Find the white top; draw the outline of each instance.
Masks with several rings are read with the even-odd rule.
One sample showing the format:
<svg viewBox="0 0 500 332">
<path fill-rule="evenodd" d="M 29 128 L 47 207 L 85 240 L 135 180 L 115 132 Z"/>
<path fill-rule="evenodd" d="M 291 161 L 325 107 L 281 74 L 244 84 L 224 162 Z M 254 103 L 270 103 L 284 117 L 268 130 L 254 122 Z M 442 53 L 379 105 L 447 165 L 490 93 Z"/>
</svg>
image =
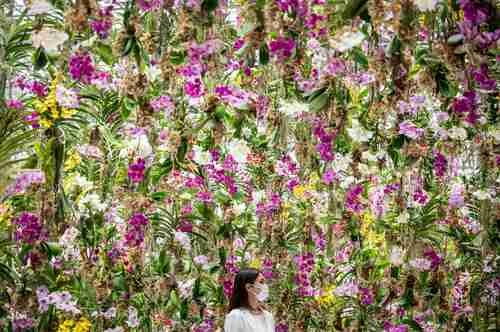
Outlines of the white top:
<svg viewBox="0 0 500 332">
<path fill-rule="evenodd" d="M 275 332 L 275 326 L 274 319 L 271 313 L 267 311 L 263 310 L 263 312 L 259 314 L 255 314 L 246 309 L 233 309 L 226 317 L 224 327 L 224 332 Z"/>
</svg>

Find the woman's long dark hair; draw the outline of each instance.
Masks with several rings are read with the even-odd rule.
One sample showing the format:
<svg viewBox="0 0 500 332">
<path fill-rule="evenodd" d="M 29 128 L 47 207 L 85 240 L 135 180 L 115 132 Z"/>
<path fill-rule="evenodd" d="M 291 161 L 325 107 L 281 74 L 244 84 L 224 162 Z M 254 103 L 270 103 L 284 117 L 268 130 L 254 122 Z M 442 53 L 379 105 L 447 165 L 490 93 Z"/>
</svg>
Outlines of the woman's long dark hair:
<svg viewBox="0 0 500 332">
<path fill-rule="evenodd" d="M 248 298 L 248 293 L 246 288 L 246 284 L 251 284 L 255 282 L 257 278 L 260 273 L 260 271 L 256 269 L 249 268 L 239 271 L 235 277 L 233 286 L 233 290 L 232 295 L 230 301 L 229 311 L 242 307 L 249 308 L 250 306 Z"/>
</svg>

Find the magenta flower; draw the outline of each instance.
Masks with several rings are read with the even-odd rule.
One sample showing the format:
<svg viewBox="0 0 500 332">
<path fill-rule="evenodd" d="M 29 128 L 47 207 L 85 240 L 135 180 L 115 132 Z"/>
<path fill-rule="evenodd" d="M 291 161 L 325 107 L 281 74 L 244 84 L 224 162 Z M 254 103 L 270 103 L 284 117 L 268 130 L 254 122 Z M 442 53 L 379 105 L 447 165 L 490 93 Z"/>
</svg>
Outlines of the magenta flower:
<svg viewBox="0 0 500 332">
<path fill-rule="evenodd" d="M 154 111 L 157 112 L 164 111 L 168 114 L 174 110 L 175 106 L 170 97 L 166 95 L 163 95 L 153 100 L 150 104 Z"/>
<path fill-rule="evenodd" d="M 228 298 L 230 298 L 232 296 L 233 290 L 233 283 L 231 279 L 231 277 L 227 278 L 225 278 L 223 282 L 223 287 L 224 295 Z"/>
<path fill-rule="evenodd" d="M 290 180 L 287 183 L 287 187 L 289 191 L 293 191 L 294 188 L 300 183 L 298 178 L 294 178 Z"/>
<path fill-rule="evenodd" d="M 112 14 L 113 6 L 111 5 L 104 8 L 105 9 L 100 9 L 97 16 L 97 19 L 91 21 L 90 25 L 93 31 L 98 34 L 100 39 L 105 39 L 109 36 L 109 31 L 112 27 Z"/>
<path fill-rule="evenodd" d="M 360 185 L 355 185 L 347 192 L 345 201 L 345 205 L 346 209 L 352 212 L 359 213 L 363 209 L 363 205 L 360 201 L 360 197 L 363 191 L 363 187 Z"/>
<path fill-rule="evenodd" d="M 195 175 L 195 176 L 187 178 L 185 182 L 185 186 L 188 188 L 192 188 L 190 189 L 196 188 L 200 189 L 203 188 L 204 183 L 204 179 L 202 177 Z"/>
<path fill-rule="evenodd" d="M 141 158 L 139 158 L 136 163 L 129 164 L 128 171 L 128 176 L 132 182 L 137 183 L 141 182 L 144 178 L 145 174 L 145 160 Z"/>
<path fill-rule="evenodd" d="M 369 305 L 373 304 L 374 298 L 372 291 L 368 288 L 366 288 L 360 287 L 359 289 L 360 301 L 362 305 Z"/>
<path fill-rule="evenodd" d="M 211 155 L 212 160 L 217 161 L 218 161 L 220 157 L 220 153 L 217 149 L 213 149 L 209 151 L 210 153 L 210 157 Z"/>
<path fill-rule="evenodd" d="M 238 259 L 238 257 L 233 255 L 229 255 L 226 260 L 225 265 L 225 270 L 232 274 L 237 274 L 240 270 L 237 265 Z"/>
<path fill-rule="evenodd" d="M 19 174 L 11 185 L 8 186 L 6 190 L 6 195 L 9 196 L 17 194 L 23 194 L 33 185 L 41 184 L 45 182 L 45 176 L 43 172 L 36 170 L 34 171 L 24 171 Z"/>
<path fill-rule="evenodd" d="M 240 38 L 236 40 L 233 46 L 234 50 L 237 51 L 242 48 L 245 43 L 244 39 L 242 38 Z"/>
<path fill-rule="evenodd" d="M 335 137 L 335 133 L 327 133 L 322 123 L 318 123 L 314 128 L 314 134 L 320 143 L 316 145 L 316 149 L 320 155 L 321 159 L 328 162 L 329 161 L 334 160 L 334 157 L 332 149 L 332 142 Z"/>
<path fill-rule="evenodd" d="M 436 252 L 433 248 L 429 248 L 425 250 L 423 256 L 430 260 L 431 262 L 431 270 L 436 271 L 439 265 L 443 262 L 443 258 L 439 255 Z"/>
<path fill-rule="evenodd" d="M 445 156 L 438 151 L 435 151 L 434 156 L 434 169 L 436 176 L 441 177 L 445 175 L 447 168 L 448 162 Z"/>
<path fill-rule="evenodd" d="M 238 163 L 231 154 L 228 153 L 225 157 L 223 163 L 223 170 L 226 172 L 230 173 L 234 173 L 238 171 Z"/>
<path fill-rule="evenodd" d="M 29 91 L 35 94 L 39 97 L 42 98 L 46 96 L 47 96 L 48 90 L 48 88 L 43 84 L 37 81 L 30 82 L 28 87 Z"/>
<path fill-rule="evenodd" d="M 70 57 L 69 62 L 69 71 L 70 75 L 74 80 L 83 82 L 84 83 L 90 83 L 93 78 L 94 78 L 96 74 L 94 65 L 91 57 L 89 53 L 85 52 L 77 52 Z"/>
<path fill-rule="evenodd" d="M 159 9 L 163 4 L 163 0 L 137 0 L 136 2 L 139 8 L 144 11 L 153 11 Z"/>
<path fill-rule="evenodd" d="M 47 240 L 47 232 L 43 228 L 43 226 L 37 216 L 31 213 L 27 212 L 22 212 L 20 216 L 16 218 L 13 222 L 17 227 L 15 234 L 15 241 L 21 242 L 32 245 L 39 241 Z"/>
<path fill-rule="evenodd" d="M 261 202 L 257 203 L 256 206 L 256 215 L 262 218 L 270 218 L 277 212 L 278 212 L 281 206 L 281 198 L 279 194 L 275 193 L 271 193 L 269 201 L 267 203 Z"/>
<path fill-rule="evenodd" d="M 271 279 L 273 276 L 273 264 L 271 259 L 266 258 L 263 263 L 262 267 L 261 272 L 266 279 Z"/>
<path fill-rule="evenodd" d="M 324 251 L 326 247 L 327 242 L 326 241 L 326 236 L 324 232 L 320 229 L 316 230 L 313 230 L 312 235 L 311 237 L 315 244 L 316 248 L 320 251 Z"/>
<path fill-rule="evenodd" d="M 333 170 L 329 169 L 327 169 L 324 173 L 322 177 L 322 181 L 326 184 L 329 185 L 336 179 L 337 175 Z"/>
<path fill-rule="evenodd" d="M 275 0 L 276 4 L 277 4 L 279 9 L 284 12 L 287 13 L 295 13 L 300 17 L 302 17 L 306 15 L 308 11 L 308 5 L 306 1 L 302 0 Z"/>
<path fill-rule="evenodd" d="M 424 129 L 416 127 L 412 122 L 408 121 L 405 121 L 399 124 L 399 134 L 401 134 L 413 139 L 417 139 L 421 137 L 424 133 Z"/>
<path fill-rule="evenodd" d="M 288 325 L 285 323 L 280 323 L 276 325 L 276 332 L 288 332 L 289 330 Z"/>
<path fill-rule="evenodd" d="M 398 183 L 392 183 L 394 184 L 389 184 L 384 187 L 384 192 L 385 194 L 389 194 L 396 191 L 400 190 L 400 184 Z"/>
<path fill-rule="evenodd" d="M 426 205 L 429 200 L 429 198 L 426 192 L 421 189 L 417 189 L 413 194 L 413 198 L 415 202 L 421 205 Z"/>
<path fill-rule="evenodd" d="M 24 119 L 27 122 L 35 129 L 40 127 L 39 120 L 39 116 L 37 112 L 32 112 L 28 115 L 24 116 L 23 120 Z"/>
<path fill-rule="evenodd" d="M 404 324 L 399 325 L 395 325 L 389 322 L 390 321 L 385 321 L 384 324 L 384 331 L 389 332 L 408 332 L 408 325 Z"/>
<path fill-rule="evenodd" d="M 176 230 L 180 232 L 188 233 L 192 233 L 193 229 L 193 224 L 190 222 L 186 220 L 181 220 L 180 225 L 178 226 Z"/>
<path fill-rule="evenodd" d="M 114 247 L 106 253 L 107 257 L 110 259 L 113 264 L 117 262 L 118 260 L 123 254 L 118 248 Z M 131 238 L 130 236 L 129 238 Z"/>
<path fill-rule="evenodd" d="M 24 107 L 24 103 L 23 105 L 22 101 L 15 99 L 9 99 L 11 100 L 7 100 L 6 103 L 7 108 L 13 109 L 16 110 L 20 110 Z"/>
<path fill-rule="evenodd" d="M 203 86 L 203 84 L 199 78 L 196 78 L 196 79 L 186 82 L 184 86 L 184 90 L 186 94 L 193 98 L 198 98 L 204 95 Z"/>
<path fill-rule="evenodd" d="M 314 29 L 316 28 L 318 23 L 326 20 L 326 16 L 315 14 L 317 13 L 313 13 L 309 16 L 308 16 L 304 23 L 304 26 L 309 29 Z"/>
<path fill-rule="evenodd" d="M 475 91 L 468 91 L 464 93 L 463 97 L 459 97 L 455 98 L 452 104 L 452 108 L 453 112 L 460 114 L 463 113 L 469 113 L 474 112 L 477 106 L 477 95 Z"/>
<path fill-rule="evenodd" d="M 298 287 L 297 291 L 301 297 L 315 296 L 315 291 L 313 287 L 310 279 L 310 275 L 314 268 L 315 262 L 314 257 L 312 253 L 305 253 L 305 254 L 294 257 L 294 261 L 298 268 L 298 270 L 294 278 L 294 282 Z"/>
<path fill-rule="evenodd" d="M 269 45 L 270 54 L 277 57 L 279 61 L 283 61 L 290 57 L 292 53 L 296 46 L 296 44 L 294 40 L 290 38 L 278 37 L 278 38 L 270 42 Z"/>
<path fill-rule="evenodd" d="M 335 76 L 344 73 L 346 69 L 344 60 L 336 58 L 332 58 L 323 70 L 322 75 L 327 76 Z"/>
<path fill-rule="evenodd" d="M 484 63 L 480 65 L 480 69 L 479 70 L 475 70 L 473 71 L 473 75 L 474 79 L 481 89 L 489 91 L 495 90 L 496 86 L 496 82 L 495 79 L 490 78 L 488 72 L 488 64 Z"/>
<path fill-rule="evenodd" d="M 488 7 L 480 1 L 468 0 L 459 0 L 458 2 L 464 13 L 464 20 L 473 24 L 480 24 L 486 22 L 490 16 L 490 13 Z"/>
<path fill-rule="evenodd" d="M 145 215 L 141 213 L 136 213 L 129 219 L 128 224 L 128 229 L 125 235 L 125 239 L 128 246 L 134 247 L 138 247 L 142 244 L 144 240 L 144 236 L 145 228 L 149 223 L 149 221 Z"/>
<path fill-rule="evenodd" d="M 22 317 L 24 318 L 18 318 L 13 320 L 12 325 L 14 331 L 22 331 L 30 329 L 34 326 L 34 320 L 30 318 Z"/>
<path fill-rule="evenodd" d="M 206 204 L 208 204 L 212 202 L 213 201 L 211 193 L 206 191 L 200 191 L 202 192 L 198 192 L 196 196 L 198 199 L 200 201 Z"/>
</svg>

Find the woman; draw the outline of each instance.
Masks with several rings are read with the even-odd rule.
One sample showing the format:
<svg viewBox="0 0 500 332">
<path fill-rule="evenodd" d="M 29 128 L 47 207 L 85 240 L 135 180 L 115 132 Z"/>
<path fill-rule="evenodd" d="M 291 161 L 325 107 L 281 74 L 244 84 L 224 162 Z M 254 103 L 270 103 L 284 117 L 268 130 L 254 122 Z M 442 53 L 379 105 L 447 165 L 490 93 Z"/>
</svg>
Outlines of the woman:
<svg viewBox="0 0 500 332">
<path fill-rule="evenodd" d="M 235 278 L 232 296 L 230 302 L 230 312 L 226 317 L 224 327 L 224 332 L 275 332 L 274 320 L 271 313 L 263 309 L 263 303 L 268 297 L 268 288 L 265 283 L 265 279 L 261 273 L 255 269 L 246 269 L 239 272 Z"/>
</svg>

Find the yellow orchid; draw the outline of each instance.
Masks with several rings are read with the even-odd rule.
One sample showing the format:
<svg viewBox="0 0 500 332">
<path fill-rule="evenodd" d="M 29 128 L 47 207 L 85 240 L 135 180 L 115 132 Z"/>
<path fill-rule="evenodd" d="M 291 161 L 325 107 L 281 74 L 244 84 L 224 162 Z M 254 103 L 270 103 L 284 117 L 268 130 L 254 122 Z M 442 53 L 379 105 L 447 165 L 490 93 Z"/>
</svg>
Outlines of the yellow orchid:
<svg viewBox="0 0 500 332">
<path fill-rule="evenodd" d="M 76 325 L 73 330 L 73 332 L 89 332 L 92 325 L 91 325 L 90 321 L 85 318 L 82 318 Z"/>
<path fill-rule="evenodd" d="M 63 118 L 69 118 L 77 111 L 73 109 L 62 108 L 62 110 L 61 114 Z"/>
<path fill-rule="evenodd" d="M 74 169 L 75 167 L 81 163 L 81 158 L 79 153 L 75 150 L 66 161 L 64 166 L 64 170 L 66 171 L 70 171 Z"/>
<path fill-rule="evenodd" d="M 62 118 L 70 118 L 76 111 L 72 109 L 68 109 L 59 105 L 58 104 L 56 95 L 57 87 L 58 83 L 62 78 L 61 74 L 57 74 L 50 84 L 48 96 L 42 101 L 38 100 L 34 101 L 33 105 L 38 114 L 42 117 L 40 123 L 43 127 L 48 128 L 53 127 L 53 121 Z"/>
<path fill-rule="evenodd" d="M 299 199 L 304 199 L 305 195 L 306 189 L 303 185 L 296 185 L 295 187 L 294 185 L 293 192 L 294 196 Z"/>
<path fill-rule="evenodd" d="M 47 119 L 41 119 L 40 122 L 41 125 L 46 128 L 51 128 L 53 124 L 52 121 L 51 121 Z"/>
<path fill-rule="evenodd" d="M 326 305 L 334 303 L 335 299 L 334 295 L 333 294 L 333 290 L 335 289 L 335 285 L 332 284 L 325 288 L 324 291 L 323 295 L 322 295 L 316 297 L 318 303 L 319 302 L 321 304 Z"/>
<path fill-rule="evenodd" d="M 12 217 L 12 212 L 10 204 L 6 203 L 0 203 L 0 225 L 4 223 L 8 226 L 9 224 L 9 222 Z"/>
<path fill-rule="evenodd" d="M 75 325 L 75 321 L 71 319 L 68 319 L 58 326 L 57 332 L 72 332 Z"/>
<path fill-rule="evenodd" d="M 249 265 L 251 268 L 260 269 L 262 265 L 262 263 L 260 259 L 256 258 L 254 258 L 250 263 Z"/>
</svg>

